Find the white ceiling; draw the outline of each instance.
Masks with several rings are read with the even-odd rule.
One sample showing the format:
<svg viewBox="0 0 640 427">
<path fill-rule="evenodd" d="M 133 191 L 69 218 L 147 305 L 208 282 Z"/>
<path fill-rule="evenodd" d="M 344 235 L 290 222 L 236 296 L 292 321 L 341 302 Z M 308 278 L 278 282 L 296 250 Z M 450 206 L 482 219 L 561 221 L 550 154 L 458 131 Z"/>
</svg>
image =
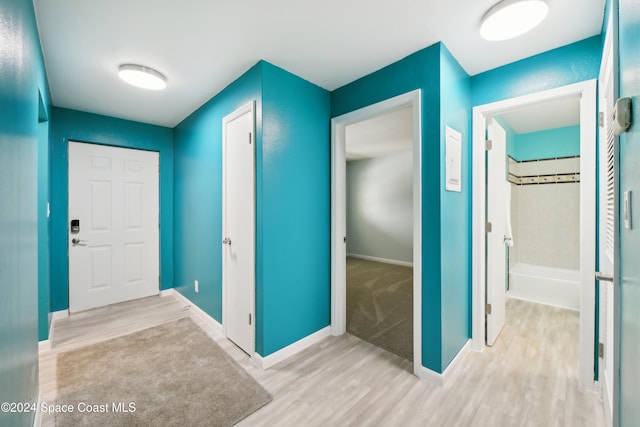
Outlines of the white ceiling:
<svg viewBox="0 0 640 427">
<path fill-rule="evenodd" d="M 380 157 L 411 150 L 413 141 L 412 108 L 408 107 L 347 126 L 345 130 L 346 143 L 345 148 L 347 161 L 354 160 Z"/>
<path fill-rule="evenodd" d="M 550 13 L 542 25 L 530 33 L 510 41 L 489 43 L 478 36 L 479 23 L 484 13 L 497 0 L 334 0 L 312 1 L 288 0 L 180 0 L 34 0 L 37 20 L 54 105 L 166 126 L 174 126 L 258 61 L 264 59 L 328 90 L 332 90 L 439 41 L 443 41 L 467 72 L 471 75 L 592 36 L 600 33 L 605 0 L 549 0 Z M 136 63 L 157 69 L 168 77 L 168 89 L 159 92 L 147 91 L 124 85 L 117 77 L 117 66 L 123 63 Z"/>
<path fill-rule="evenodd" d="M 412 111 L 411 106 L 347 126 L 345 130 L 346 135 L 346 161 L 375 158 L 412 150 Z M 534 104 L 518 109 L 512 110 L 499 115 L 517 134 L 521 134 L 576 125 L 580 124 L 580 97 L 569 97 Z"/>
<path fill-rule="evenodd" d="M 572 97 L 535 104 L 519 109 L 500 114 L 500 117 L 505 120 L 516 133 L 520 134 L 577 125 L 580 123 L 580 97 Z"/>
</svg>

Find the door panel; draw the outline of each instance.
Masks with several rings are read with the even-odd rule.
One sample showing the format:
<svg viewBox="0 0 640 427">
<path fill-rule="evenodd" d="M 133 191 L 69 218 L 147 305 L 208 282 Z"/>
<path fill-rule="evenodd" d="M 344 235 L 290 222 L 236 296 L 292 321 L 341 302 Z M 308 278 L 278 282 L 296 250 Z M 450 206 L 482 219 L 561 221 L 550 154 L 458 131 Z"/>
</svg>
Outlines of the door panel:
<svg viewBox="0 0 640 427">
<path fill-rule="evenodd" d="M 505 323 L 506 307 L 506 249 L 504 241 L 506 233 L 506 205 L 507 201 L 505 192 L 506 186 L 506 131 L 493 119 L 489 119 L 488 126 L 488 139 L 491 140 L 492 146 L 487 155 L 487 221 L 491 223 L 491 231 L 487 233 L 487 303 L 491 305 L 491 314 L 487 313 L 487 345 L 492 346 L 495 342 Z"/>
<path fill-rule="evenodd" d="M 609 33 L 605 44 L 602 67 L 599 82 L 600 97 L 599 101 L 601 122 L 600 127 L 599 164 L 599 239 L 598 257 L 599 261 L 598 271 L 607 276 L 614 276 L 614 263 L 616 242 L 615 231 L 615 204 L 616 200 L 615 193 L 617 162 L 615 154 L 615 138 L 612 125 L 614 96 L 613 55 L 613 45 Z M 604 354 L 599 359 L 599 380 L 603 385 L 603 397 L 607 411 L 609 425 L 612 425 L 615 380 L 614 376 L 615 368 L 614 350 L 617 340 L 615 336 L 615 316 L 617 293 L 612 282 L 602 280 L 598 283 L 599 303 L 599 343 L 604 344 Z M 609 24 L 607 32 L 612 32 Z"/>
<path fill-rule="evenodd" d="M 69 142 L 69 221 L 76 219 L 80 221 L 80 232 L 69 233 L 69 297 L 70 311 L 74 312 L 157 294 L 159 290 L 159 153 L 73 142 Z M 79 243 L 73 243 L 73 239 L 79 239 Z"/>
<path fill-rule="evenodd" d="M 251 356 L 254 352 L 255 342 L 254 324 L 255 274 L 255 167 L 254 114 L 253 103 L 240 109 L 223 119 L 223 234 L 224 238 L 223 259 L 224 305 L 223 320 L 226 336 Z"/>
</svg>

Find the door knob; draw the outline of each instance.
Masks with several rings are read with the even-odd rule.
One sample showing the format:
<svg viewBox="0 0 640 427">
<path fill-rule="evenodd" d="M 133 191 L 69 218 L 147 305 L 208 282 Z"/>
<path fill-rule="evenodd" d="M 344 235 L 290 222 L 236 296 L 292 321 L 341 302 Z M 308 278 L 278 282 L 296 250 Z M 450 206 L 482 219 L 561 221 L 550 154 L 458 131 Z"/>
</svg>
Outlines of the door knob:
<svg viewBox="0 0 640 427">
<path fill-rule="evenodd" d="M 232 242 L 230 238 L 226 237 L 228 238 L 226 238 L 221 242 L 224 244 L 232 245 L 231 244 Z"/>
<path fill-rule="evenodd" d="M 87 242 L 88 241 L 77 238 L 74 238 L 72 239 L 72 243 L 75 247 L 76 245 L 87 246 L 81 243 Z"/>
<path fill-rule="evenodd" d="M 599 272 L 595 272 L 595 279 L 599 281 L 613 282 L 613 276 L 604 274 L 604 273 Z"/>
</svg>

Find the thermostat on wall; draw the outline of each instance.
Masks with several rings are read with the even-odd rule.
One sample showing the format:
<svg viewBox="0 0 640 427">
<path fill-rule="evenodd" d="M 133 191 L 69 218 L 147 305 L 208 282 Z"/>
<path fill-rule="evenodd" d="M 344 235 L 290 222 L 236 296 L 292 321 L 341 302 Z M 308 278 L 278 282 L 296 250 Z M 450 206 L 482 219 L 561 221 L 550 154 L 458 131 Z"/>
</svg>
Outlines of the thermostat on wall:
<svg viewBox="0 0 640 427">
<path fill-rule="evenodd" d="M 614 107 L 613 116 L 613 126 L 615 135 L 620 135 L 626 131 L 630 127 L 631 123 L 631 108 L 632 110 L 631 98 L 625 97 L 617 100 Z"/>
</svg>

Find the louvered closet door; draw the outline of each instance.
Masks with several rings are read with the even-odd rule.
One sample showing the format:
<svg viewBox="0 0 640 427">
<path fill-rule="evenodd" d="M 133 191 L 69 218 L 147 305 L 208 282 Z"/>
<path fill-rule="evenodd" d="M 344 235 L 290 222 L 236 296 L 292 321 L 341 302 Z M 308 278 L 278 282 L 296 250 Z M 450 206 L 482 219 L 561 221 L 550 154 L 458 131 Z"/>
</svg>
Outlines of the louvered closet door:
<svg viewBox="0 0 640 427">
<path fill-rule="evenodd" d="M 600 80 L 600 137 L 599 170 L 600 187 L 599 192 L 599 228 L 600 232 L 599 253 L 599 271 L 604 274 L 613 277 L 616 245 L 615 236 L 615 219 L 616 211 L 615 207 L 616 175 L 615 138 L 612 125 L 614 98 L 614 88 L 612 55 L 606 55 L 602 74 Z M 599 315 L 600 321 L 599 340 L 604 346 L 604 351 L 600 361 L 600 381 L 603 385 L 605 401 L 612 407 L 615 380 L 614 375 L 614 350 L 616 346 L 614 320 L 616 294 L 613 282 L 599 281 L 600 306 Z"/>
</svg>

